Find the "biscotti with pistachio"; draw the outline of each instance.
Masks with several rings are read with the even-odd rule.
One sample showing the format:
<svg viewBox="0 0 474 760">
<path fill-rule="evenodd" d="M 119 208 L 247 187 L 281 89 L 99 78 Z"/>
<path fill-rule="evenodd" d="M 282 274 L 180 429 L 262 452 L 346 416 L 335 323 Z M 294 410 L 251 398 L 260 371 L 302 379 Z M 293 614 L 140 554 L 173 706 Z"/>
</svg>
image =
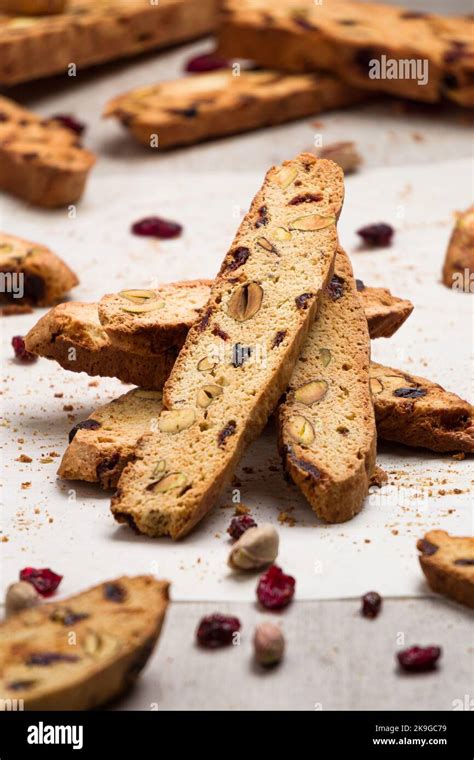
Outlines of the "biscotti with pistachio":
<svg viewBox="0 0 474 760">
<path fill-rule="evenodd" d="M 443 283 L 448 287 L 454 290 L 469 293 L 474 293 L 474 204 L 464 212 L 459 214 L 447 248 L 442 274 Z"/>
<path fill-rule="evenodd" d="M 359 102 L 368 96 L 329 74 L 288 75 L 274 71 L 220 71 L 199 74 L 134 90 L 113 99 L 106 107 L 105 116 L 115 116 L 138 142 L 146 146 L 165 149 L 287 122 L 295 119 Z"/>
<path fill-rule="evenodd" d="M 22 700 L 25 710 L 89 710 L 105 705 L 131 688 L 152 653 L 160 633 L 168 603 L 168 582 L 157 580 L 151 576 L 124 577 L 99 584 L 84 592 L 60 601 L 36 606 L 13 615 L 0 625 L 0 711 L 13 700 Z"/>
<path fill-rule="evenodd" d="M 342 522 L 350 519 L 360 511 L 367 496 L 376 456 L 376 429 L 370 385 L 370 341 L 367 323 L 358 295 L 349 258 L 343 250 L 338 249 L 334 274 L 324 292 L 317 321 L 313 325 L 291 378 L 284 403 L 280 405 L 278 412 L 279 446 L 285 469 L 307 499 L 318 517 L 330 522 Z"/>
<path fill-rule="evenodd" d="M 6 301 L 19 304 L 29 304 L 37 306 L 49 306 L 61 299 L 65 294 L 79 283 L 78 278 L 66 263 L 45 246 L 0 232 L 0 273 L 4 279 L 5 286 L 0 293 L 0 301 Z"/>
<path fill-rule="evenodd" d="M 353 86 L 433 103 L 446 96 L 464 107 L 474 106 L 474 21 L 472 16 L 446 16 L 385 4 L 358 2 L 351 0 L 325 0 L 321 3 L 308 0 L 223 0 L 222 19 L 218 32 L 220 52 L 227 57 L 251 59 L 261 66 L 296 72 L 327 70 Z"/>
<path fill-rule="evenodd" d="M 124 467 L 133 457 L 135 447 L 140 437 L 147 432 L 152 431 L 162 410 L 162 391 L 153 391 L 137 388 L 115 399 L 96 410 L 86 419 L 75 425 L 69 433 L 69 444 L 62 459 L 58 472 L 58 476 L 65 479 L 99 482 L 104 489 L 115 487 Z"/>
<path fill-rule="evenodd" d="M 399 370 L 373 363 L 371 370 L 371 385 L 374 401 L 379 438 L 415 447 L 421 447 L 440 452 L 474 452 L 473 408 L 471 404 L 426 378 L 415 376 Z"/>
<path fill-rule="evenodd" d="M 0 189 L 32 204 L 44 207 L 58 207 L 76 203 L 83 194 L 88 174 L 95 162 L 95 155 L 81 147 L 78 136 L 71 129 L 65 128 L 55 119 L 44 119 L 18 105 L 11 100 L 0 96 Z"/>
<path fill-rule="evenodd" d="M 341 210 L 344 191 L 342 170 L 333 163 L 304 152 L 294 159 L 269 170 L 242 223 L 212 287 L 208 303 L 191 329 L 164 389 L 164 409 L 158 421 L 158 431 L 142 437 L 135 452 L 136 460 L 123 470 L 112 505 L 114 517 L 151 536 L 169 535 L 176 539 L 185 536 L 212 507 L 223 487 L 229 480 L 246 447 L 260 433 L 286 387 L 317 311 L 320 296 L 331 274 L 337 245 L 336 221 Z"/>
<path fill-rule="evenodd" d="M 433 591 L 445 595 L 470 608 L 474 608 L 474 537 L 452 536 L 443 530 L 434 530 L 429 532 L 417 542 L 417 548 L 420 552 L 419 561 L 429 585 Z"/>
<path fill-rule="evenodd" d="M 148 50 L 161 48 L 200 37 L 212 31 L 216 22 L 218 2 L 214 0 L 130 0 L 70 0 L 63 13 L 56 15 L 29 17 L 0 15 L 0 85 L 11 85 L 61 73 L 68 74 L 73 66 L 76 70 L 114 60 L 134 56 Z"/>
</svg>

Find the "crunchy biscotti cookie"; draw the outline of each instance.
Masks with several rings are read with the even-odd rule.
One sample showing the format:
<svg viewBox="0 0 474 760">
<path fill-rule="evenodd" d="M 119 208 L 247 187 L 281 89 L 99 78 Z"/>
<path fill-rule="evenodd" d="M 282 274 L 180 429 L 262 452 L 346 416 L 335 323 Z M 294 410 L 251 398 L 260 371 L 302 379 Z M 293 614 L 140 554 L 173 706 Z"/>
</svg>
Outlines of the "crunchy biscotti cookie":
<svg viewBox="0 0 474 760">
<path fill-rule="evenodd" d="M 191 325 L 196 321 L 198 314 L 209 298 L 212 281 L 206 280 L 194 280 L 162 285 L 155 290 L 137 289 L 123 290 L 116 294 L 103 296 L 98 305 L 98 313 L 99 319 L 111 342 L 121 349 L 138 353 L 157 354 L 171 347 L 181 348 Z"/>
<path fill-rule="evenodd" d="M 444 95 L 464 106 L 472 107 L 474 103 L 474 25 L 472 17 L 447 17 L 389 5 L 341 0 L 326 0 L 318 4 L 310 0 L 281 0 L 277 3 L 266 0 L 224 0 L 222 22 L 219 28 L 219 51 L 228 57 L 249 58 L 262 66 L 297 72 L 325 69 L 354 86 L 434 103 Z"/>
<path fill-rule="evenodd" d="M 68 71 L 71 62 L 79 69 L 117 59 L 134 56 L 144 51 L 163 47 L 190 40 L 209 33 L 215 26 L 218 0 L 162 0 L 153 3 L 147 0 L 70 0 L 67 7 L 61 15 L 29 18 L 0 16 L 0 85 L 11 85 Z"/>
<path fill-rule="evenodd" d="M 368 325 L 370 337 L 373 339 L 382 337 L 389 338 L 400 328 L 413 311 L 413 305 L 409 300 L 403 299 L 393 296 L 387 288 L 366 287 L 362 280 L 357 279 L 356 284 L 357 290 L 361 299 Z"/>
<path fill-rule="evenodd" d="M 77 134 L 61 125 L 58 121 L 42 119 L 35 114 L 22 108 L 12 101 L 0 96 L 0 189 L 33 204 L 44 207 L 57 207 L 74 203 L 80 199 L 83 193 L 88 174 L 95 162 L 95 155 L 81 147 Z"/>
<path fill-rule="evenodd" d="M 12 15 L 18 14 L 30 16 L 56 14 L 64 11 L 68 0 L 0 0 L 0 13 Z"/>
<path fill-rule="evenodd" d="M 134 683 L 153 651 L 161 630 L 168 602 L 168 582 L 155 580 L 152 576 L 121 577 L 107 582 L 67 599 L 38 606 L 13 615 L 0 625 L 0 701 L 3 706 L 13 699 L 23 699 L 26 710 L 85 710 L 99 707 L 128 690 Z"/>
<path fill-rule="evenodd" d="M 149 147 L 158 137 L 158 144 L 154 147 L 168 148 L 278 124 L 357 102 L 365 98 L 364 93 L 327 74 L 287 75 L 273 71 L 242 71 L 236 76 L 232 71 L 220 70 L 215 72 L 199 74 L 134 90 L 112 100 L 106 107 L 105 116 L 116 116 L 140 143 Z"/>
<path fill-rule="evenodd" d="M 162 410 L 162 392 L 136 389 L 125 394 L 94 411 L 86 420 L 82 421 L 71 430 L 69 437 L 70 441 L 62 459 L 58 472 L 59 477 L 66 479 L 99 482 L 104 489 L 115 487 L 124 467 L 132 458 L 137 441 L 144 434 L 152 430 Z"/>
<path fill-rule="evenodd" d="M 371 386 L 373 394 L 378 433 L 380 438 L 416 447 L 422 447 L 439 452 L 474 452 L 474 433 L 471 404 L 426 378 L 415 376 L 390 367 L 386 367 L 376 363 L 371 364 Z"/>
<path fill-rule="evenodd" d="M 457 290 L 473 293 L 474 289 L 474 204 L 464 212 L 459 214 L 448 245 L 442 273 L 443 282 L 447 287 Z"/>
<path fill-rule="evenodd" d="M 71 302 L 58 305 L 52 309 L 37 322 L 25 337 L 25 343 L 27 350 L 36 355 L 55 360 L 65 369 L 75 372 L 85 372 L 92 376 L 115 377 L 125 382 L 151 389 L 160 389 L 168 376 L 175 361 L 177 352 L 171 348 L 152 358 L 144 354 L 136 354 L 122 350 L 112 344 L 99 322 L 96 304 Z"/>
<path fill-rule="evenodd" d="M 54 304 L 79 283 L 77 276 L 63 261 L 45 246 L 0 232 L 0 272 L 6 280 L 10 275 L 11 283 L 19 292 L 5 289 L 0 292 L 0 301 L 9 301 L 15 304 L 31 304 L 39 306 L 46 306 Z"/>
<path fill-rule="evenodd" d="M 278 412 L 279 448 L 286 471 L 305 496 L 318 517 L 330 522 L 341 522 L 351 519 L 361 510 L 375 466 L 376 448 L 376 431 L 373 404 L 370 389 L 370 341 L 366 319 L 357 292 L 350 261 L 345 252 L 340 248 L 337 253 L 334 274 L 324 292 L 317 320 L 313 326 L 291 377 L 285 400 L 280 406 Z"/>
<path fill-rule="evenodd" d="M 334 164 L 304 152 L 281 166 L 270 168 L 241 225 L 212 287 L 209 302 L 192 328 L 164 389 L 164 410 L 159 419 L 157 432 L 143 437 L 136 449 L 136 462 L 128 464 L 122 474 L 111 508 L 116 519 L 152 536 L 168 535 L 176 539 L 185 535 L 212 507 L 223 486 L 227 482 L 247 445 L 259 434 L 285 388 L 315 316 L 320 295 L 330 275 L 337 246 L 336 222 L 343 202 L 343 172 Z"/>
<path fill-rule="evenodd" d="M 417 548 L 421 553 L 419 557 L 420 564 L 431 589 L 436 592 L 443 594 L 469 607 L 474 608 L 474 538 L 453 536 L 442 530 L 434 530 L 427 533 L 423 539 L 418 540 Z"/>
</svg>

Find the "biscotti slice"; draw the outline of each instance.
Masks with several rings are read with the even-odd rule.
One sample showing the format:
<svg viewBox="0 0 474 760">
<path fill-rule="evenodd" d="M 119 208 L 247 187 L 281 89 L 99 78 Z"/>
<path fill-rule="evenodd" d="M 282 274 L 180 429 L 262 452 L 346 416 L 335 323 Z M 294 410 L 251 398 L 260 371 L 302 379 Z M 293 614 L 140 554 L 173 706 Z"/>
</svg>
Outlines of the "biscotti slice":
<svg viewBox="0 0 474 760">
<path fill-rule="evenodd" d="M 22 108 L 12 101 L 0 96 L 0 189 L 31 203 L 43 207 L 57 207 L 75 203 L 82 196 L 89 171 L 95 163 L 95 155 L 80 146 L 77 134 L 54 120 L 45 120 Z"/>
<path fill-rule="evenodd" d="M 474 205 L 463 213 L 459 214 L 448 245 L 442 275 L 443 283 L 449 288 L 470 293 L 474 293 Z"/>
<path fill-rule="evenodd" d="M 439 385 L 422 377 L 411 375 L 405 372 L 372 362 L 371 369 L 371 386 L 373 394 L 378 433 L 380 438 L 415 447 L 422 447 L 439 452 L 474 452 L 474 431 L 471 405 L 453 393 L 447 391 Z"/>
<path fill-rule="evenodd" d="M 124 382 L 152 389 L 160 389 L 167 378 L 175 361 L 177 352 L 171 348 L 151 358 L 145 354 L 136 354 L 122 350 L 112 344 L 99 322 L 96 304 L 71 302 L 60 304 L 52 309 L 37 322 L 24 338 L 27 350 L 36 355 L 55 360 L 65 369 L 75 372 L 85 372 L 92 376 L 115 377 Z"/>
<path fill-rule="evenodd" d="M 474 20 L 472 16 L 448 17 L 390 5 L 342 0 L 326 0 L 316 3 L 312 0 L 280 0 L 276 3 L 269 0 L 224 0 L 219 35 L 219 51 L 227 57 L 252 59 L 261 66 L 297 72 L 316 70 L 328 70 L 353 86 L 433 103 L 444 95 L 464 106 L 472 107 L 474 103 Z"/>
<path fill-rule="evenodd" d="M 111 507 L 116 519 L 152 536 L 169 535 L 175 539 L 184 536 L 211 508 L 225 483 L 229 480 L 246 446 L 260 433 L 286 386 L 315 316 L 320 295 L 331 273 L 337 244 L 336 222 L 343 202 L 343 172 L 334 163 L 318 159 L 304 152 L 295 159 L 270 169 L 238 231 L 233 244 L 212 287 L 209 302 L 190 331 L 164 390 L 164 410 L 159 419 L 157 432 L 143 437 L 136 450 L 137 461 L 126 466 Z"/>
<path fill-rule="evenodd" d="M 26 710 L 84 710 L 96 708 L 119 696 L 132 686 L 151 655 L 161 630 L 168 602 L 168 582 L 155 580 L 152 576 L 121 577 L 104 583 L 79 594 L 58 602 L 43 604 L 13 615 L 0 625 L 0 703 L 4 710 L 11 700 L 22 700 Z"/>
<path fill-rule="evenodd" d="M 53 304 L 62 298 L 65 294 L 79 283 L 77 276 L 62 260 L 46 247 L 17 237 L 0 232 L 0 274 L 5 284 L 0 293 L 0 300 L 20 304 L 30 304 L 38 306 L 47 306 Z"/>
<path fill-rule="evenodd" d="M 434 530 L 427 533 L 423 539 L 418 540 L 417 547 L 420 552 L 419 561 L 430 587 L 434 591 L 445 595 L 469 607 L 474 608 L 474 538 L 453 536 L 442 530 Z"/>
<path fill-rule="evenodd" d="M 370 342 L 367 324 L 357 291 L 349 259 L 343 250 L 339 249 L 336 259 L 335 272 L 324 293 L 318 318 L 312 329 L 291 377 L 285 400 L 278 411 L 279 447 L 285 469 L 303 493 L 318 516 L 329 522 L 342 522 L 350 519 L 361 510 L 375 466 L 376 448 L 376 431 L 369 372 L 370 358 Z"/>
<path fill-rule="evenodd" d="M 179 349 L 184 343 L 188 330 L 196 319 L 201 308 L 206 304 L 209 297 L 212 280 L 196 280 L 179 282 L 161 286 L 155 290 L 139 289 L 127 289 L 115 294 L 104 296 L 98 304 L 99 319 L 111 342 L 121 349 L 139 353 L 156 354 L 173 346 Z"/>
<path fill-rule="evenodd" d="M 162 410 L 162 393 L 158 391 L 135 389 L 96 410 L 85 420 L 74 426 L 69 435 L 69 445 L 62 459 L 58 472 L 59 477 L 66 479 L 76 479 L 91 482 L 99 482 L 104 489 L 112 488 L 116 486 L 121 473 L 126 464 L 132 459 L 135 446 L 142 435 L 152 430 Z"/>
<path fill-rule="evenodd" d="M 55 14 L 63 12 L 66 6 L 67 0 L 0 0 L 0 13 L 12 15 L 16 14 L 30 16 Z"/>
<path fill-rule="evenodd" d="M 105 116 L 116 116 L 130 133 L 142 144 L 149 147 L 169 148 L 282 123 L 360 101 L 367 96 L 328 74 L 306 75 L 287 75 L 273 71 L 240 71 L 236 76 L 232 71 L 220 70 L 215 72 L 200 74 L 131 91 L 112 100 L 106 107 Z"/>
<path fill-rule="evenodd" d="M 392 295 L 389 289 L 372 287 L 366 287 L 362 280 L 356 279 L 356 286 L 359 294 L 368 324 L 369 332 L 371 339 L 384 337 L 389 338 L 400 328 L 413 311 L 414 305 L 408 300 L 399 298 Z"/>
<path fill-rule="evenodd" d="M 78 69 L 114 60 L 137 55 L 143 51 L 160 48 L 197 38 L 213 30 L 216 20 L 218 0 L 99 0 L 70 0 L 63 13 L 55 16 L 29 17 L 0 16 L 0 85 L 11 85 L 65 72 L 73 65 Z"/>
</svg>

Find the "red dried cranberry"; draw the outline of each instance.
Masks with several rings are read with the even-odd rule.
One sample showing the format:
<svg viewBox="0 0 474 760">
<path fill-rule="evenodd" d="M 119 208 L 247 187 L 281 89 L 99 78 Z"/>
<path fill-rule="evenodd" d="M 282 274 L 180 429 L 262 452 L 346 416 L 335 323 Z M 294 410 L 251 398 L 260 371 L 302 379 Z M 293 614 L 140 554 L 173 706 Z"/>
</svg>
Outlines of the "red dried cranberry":
<svg viewBox="0 0 474 760">
<path fill-rule="evenodd" d="M 390 245 L 394 232 L 394 228 L 385 223 L 378 223 L 374 224 L 368 225 L 357 230 L 357 233 L 362 239 L 366 245 L 376 247 L 384 247 Z"/>
<path fill-rule="evenodd" d="M 407 649 L 397 653 L 397 658 L 401 667 L 408 672 L 420 672 L 430 670 L 434 668 L 441 654 L 441 648 L 437 646 L 420 647 L 416 645 Z"/>
<path fill-rule="evenodd" d="M 50 569 L 46 568 L 38 569 L 30 567 L 27 567 L 20 571 L 20 580 L 28 582 L 32 584 L 36 590 L 41 596 L 48 597 L 52 595 L 59 585 L 63 577 L 55 573 Z"/>
<path fill-rule="evenodd" d="M 361 614 L 365 617 L 373 619 L 378 615 L 381 609 L 382 603 L 382 597 L 376 592 L 371 591 L 365 594 L 362 598 L 362 605 Z"/>
<path fill-rule="evenodd" d="M 178 237 L 182 231 L 182 226 L 177 223 L 157 217 L 148 217 L 134 223 L 131 229 L 132 233 L 139 236 L 153 237 L 165 239 Z"/>
<path fill-rule="evenodd" d="M 200 73 L 213 71 L 215 70 L 229 68 L 230 65 L 228 60 L 220 56 L 217 53 L 213 52 L 212 53 L 200 54 L 188 60 L 185 67 L 185 71 L 191 73 Z"/>
<path fill-rule="evenodd" d="M 76 119 L 75 117 L 69 114 L 57 114 L 52 117 L 53 120 L 60 122 L 62 126 L 68 129 L 78 135 L 82 135 L 86 128 L 85 124 Z"/>
<path fill-rule="evenodd" d="M 240 622 L 237 618 L 230 616 L 225 616 L 218 613 L 202 618 L 197 629 L 196 634 L 198 644 L 203 647 L 212 649 L 229 645 L 233 642 L 234 635 L 239 631 L 241 626 Z"/>
<path fill-rule="evenodd" d="M 91 430 L 95 430 L 100 428 L 102 424 L 98 421 L 93 419 L 88 419 L 77 423 L 69 432 L 68 437 L 68 441 L 70 444 L 73 440 L 77 432 L 82 429 Z"/>
<path fill-rule="evenodd" d="M 273 564 L 260 578 L 257 588 L 257 598 L 264 607 L 268 609 L 280 609 L 287 606 L 293 598 L 295 591 L 295 579 L 291 576 L 284 574 L 281 568 Z"/>
<path fill-rule="evenodd" d="M 251 516 L 246 514 L 242 514 L 233 518 L 227 530 L 228 533 L 233 539 L 238 540 L 248 529 L 252 527 L 256 527 L 257 524 Z"/>
<path fill-rule="evenodd" d="M 29 362 L 36 361 L 37 357 L 33 354 L 27 351 L 25 346 L 25 342 L 23 336 L 14 336 L 11 341 L 11 344 L 14 350 L 15 356 L 18 359 L 24 362 Z"/>
</svg>

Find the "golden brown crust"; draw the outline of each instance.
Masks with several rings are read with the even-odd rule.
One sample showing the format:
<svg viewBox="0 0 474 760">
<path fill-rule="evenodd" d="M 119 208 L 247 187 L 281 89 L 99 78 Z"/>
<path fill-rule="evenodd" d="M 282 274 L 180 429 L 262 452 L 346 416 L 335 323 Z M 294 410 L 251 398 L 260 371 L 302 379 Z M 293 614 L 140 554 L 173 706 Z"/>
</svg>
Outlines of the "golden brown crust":
<svg viewBox="0 0 474 760">
<path fill-rule="evenodd" d="M 12 699 L 22 699 L 26 710 L 86 710 L 102 706 L 131 687 L 150 656 L 159 636 L 168 603 L 168 582 L 155 580 L 152 576 L 120 577 L 101 584 L 82 593 L 61 601 L 42 605 L 13 615 L 0 626 L 0 690 L 2 707 Z"/>
<path fill-rule="evenodd" d="M 400 328 L 413 311 L 413 304 L 408 300 L 398 298 L 392 295 L 389 289 L 384 288 L 366 287 L 361 280 L 356 280 L 359 297 L 361 298 L 363 307 L 368 324 L 369 332 L 371 339 L 382 338 L 389 338 Z"/>
<path fill-rule="evenodd" d="M 68 71 L 72 61 L 78 69 L 114 60 L 134 56 L 144 51 L 163 47 L 193 39 L 208 33 L 213 29 L 216 20 L 217 0 L 162 0 L 158 3 L 151 3 L 146 0 L 86 0 L 70 0 L 64 14 L 53 16 L 46 16 L 29 19 L 0 16 L 0 85 L 10 85 Z"/>
<path fill-rule="evenodd" d="M 474 452 L 474 432 L 472 414 L 472 405 L 425 378 L 408 374 L 396 369 L 372 363 L 371 368 L 371 386 L 373 394 L 378 433 L 380 438 L 416 447 L 421 447 L 440 452 Z"/>
<path fill-rule="evenodd" d="M 349 259 L 343 250 L 339 249 L 336 258 L 334 274 L 323 296 L 317 320 L 312 328 L 292 375 L 285 402 L 278 409 L 279 446 L 285 469 L 303 493 L 318 516 L 329 522 L 341 522 L 349 520 L 361 510 L 375 466 L 376 446 L 376 432 L 373 405 L 369 382 L 370 342 L 367 323 L 356 288 Z"/>
<path fill-rule="evenodd" d="M 222 22 L 219 28 L 219 51 L 230 58 L 250 58 L 261 66 L 299 72 L 323 69 L 331 72 L 353 86 L 373 91 L 380 91 L 418 100 L 435 102 L 445 95 L 466 108 L 474 105 L 473 72 L 474 68 L 473 19 L 469 17 L 447 17 L 381 4 L 336 0 L 314 3 L 310 0 L 280 0 L 276 3 L 265 0 L 224 0 Z M 393 66 L 378 72 L 368 66 L 373 59 L 382 60 L 383 54 L 389 62 L 407 61 L 409 67 L 401 69 L 398 64 L 393 77 Z M 414 68 L 424 61 L 428 63 L 423 70 Z"/>
<path fill-rule="evenodd" d="M 106 107 L 105 116 L 115 116 L 141 144 L 165 149 L 278 124 L 361 101 L 367 97 L 364 93 L 327 74 L 287 75 L 273 71 L 241 71 L 237 77 L 232 71 L 221 70 L 215 72 L 200 74 L 131 91 L 112 100 Z"/>
<path fill-rule="evenodd" d="M 75 203 L 80 199 L 83 193 L 88 174 L 95 162 L 95 155 L 80 146 L 77 135 L 54 120 L 44 120 L 10 100 L 0 96 L 0 189 L 12 194 L 30 203 L 43 207 L 57 207 Z"/>
<path fill-rule="evenodd" d="M 417 547 L 420 552 L 419 561 L 426 578 L 432 590 L 445 595 L 469 607 L 474 608 L 474 538 L 453 536 L 441 530 L 434 530 L 427 533 L 423 539 L 418 540 Z"/>
<path fill-rule="evenodd" d="M 443 284 L 454 290 L 474 293 L 474 204 L 464 212 L 459 214 L 448 245 L 442 275 Z"/>
<path fill-rule="evenodd" d="M 69 290 L 78 285 L 79 281 L 75 273 L 67 266 L 65 262 L 44 246 L 4 233 L 0 233 L 0 273 L 23 277 L 23 298 L 14 297 L 13 293 L 0 293 L 0 299 L 10 301 L 14 304 L 33 304 L 37 306 L 50 306 L 62 298 Z"/>
<path fill-rule="evenodd" d="M 30 16 L 56 14 L 64 11 L 68 0 L 0 0 L 0 13 L 12 15 L 23 15 Z"/>
</svg>

